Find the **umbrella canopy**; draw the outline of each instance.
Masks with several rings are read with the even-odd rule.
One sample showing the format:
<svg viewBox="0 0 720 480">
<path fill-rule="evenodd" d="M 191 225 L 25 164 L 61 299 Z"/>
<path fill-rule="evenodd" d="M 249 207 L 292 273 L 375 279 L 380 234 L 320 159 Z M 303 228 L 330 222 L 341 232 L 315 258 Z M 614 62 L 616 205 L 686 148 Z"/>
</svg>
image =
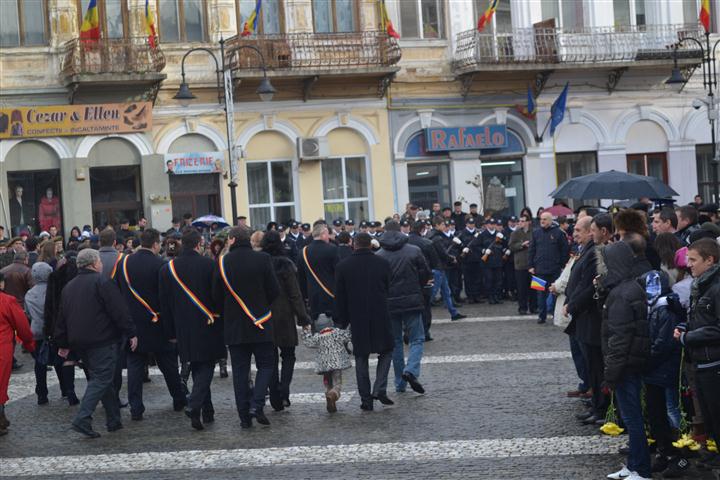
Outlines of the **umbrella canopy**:
<svg viewBox="0 0 720 480">
<path fill-rule="evenodd" d="M 680 195 L 657 178 L 610 170 L 610 171 L 587 175 L 570 179 L 564 182 L 549 195 L 553 198 L 592 199 L 628 199 L 644 197 L 653 198 L 662 198 Z"/>
<path fill-rule="evenodd" d="M 553 217 L 566 216 L 570 216 L 574 214 L 573 210 L 563 205 L 558 204 L 544 209 L 543 213 L 547 212 L 552 213 Z"/>
<path fill-rule="evenodd" d="M 215 223 L 220 227 L 226 227 L 230 225 L 221 217 L 213 215 L 207 215 L 196 218 L 191 224 L 196 227 L 208 227 Z"/>
</svg>

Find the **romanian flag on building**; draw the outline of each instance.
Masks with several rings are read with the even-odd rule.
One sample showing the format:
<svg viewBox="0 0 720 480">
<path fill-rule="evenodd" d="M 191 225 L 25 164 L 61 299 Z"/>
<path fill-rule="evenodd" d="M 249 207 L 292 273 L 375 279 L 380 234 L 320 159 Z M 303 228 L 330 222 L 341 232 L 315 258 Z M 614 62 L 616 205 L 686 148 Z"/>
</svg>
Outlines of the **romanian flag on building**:
<svg viewBox="0 0 720 480">
<path fill-rule="evenodd" d="M 255 9 L 253 11 L 245 22 L 241 34 L 242 37 L 248 36 L 257 31 L 257 24 L 260 13 L 261 6 L 262 0 L 257 0 Z"/>
<path fill-rule="evenodd" d="M 478 32 L 482 32 L 485 27 L 491 20 L 494 14 L 497 7 L 498 0 L 491 0 L 488 8 L 478 20 L 477 28 Z"/>
<path fill-rule="evenodd" d="M 530 288 L 536 290 L 541 291 L 545 291 L 547 285 L 546 281 L 538 277 L 533 275 L 531 278 Z"/>
<path fill-rule="evenodd" d="M 710 0 L 701 0 L 701 7 L 699 16 L 699 20 L 702 25 L 707 33 L 710 33 L 710 21 L 711 17 L 710 6 Z"/>
<path fill-rule="evenodd" d="M 148 36 L 148 40 L 152 48 L 156 48 L 156 31 L 154 17 L 152 12 L 149 7 L 149 0 L 145 0 L 145 16 L 144 20 L 146 32 Z"/>
<path fill-rule="evenodd" d="M 99 18 L 96 0 L 90 0 L 89 4 L 82 23 L 80 31 L 80 39 L 88 41 L 96 41 L 100 39 L 100 35 Z"/>
<path fill-rule="evenodd" d="M 388 35 L 393 38 L 399 39 L 401 37 L 396 30 L 395 30 L 386 8 L 385 1 L 381 0 L 380 4 L 382 25 L 382 29 L 385 30 Z"/>
<path fill-rule="evenodd" d="M 529 119 L 535 119 L 537 109 L 535 101 L 532 90 L 530 86 L 528 86 L 527 97 L 527 106 L 517 106 L 518 111 L 524 116 Z"/>
</svg>

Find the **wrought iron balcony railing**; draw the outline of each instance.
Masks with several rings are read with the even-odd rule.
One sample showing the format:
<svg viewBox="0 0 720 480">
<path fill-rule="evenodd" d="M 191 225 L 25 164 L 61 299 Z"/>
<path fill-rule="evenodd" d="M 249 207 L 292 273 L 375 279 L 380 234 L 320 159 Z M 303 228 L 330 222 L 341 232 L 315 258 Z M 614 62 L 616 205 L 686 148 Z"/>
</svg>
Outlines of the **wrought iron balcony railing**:
<svg viewBox="0 0 720 480">
<path fill-rule="evenodd" d="M 606 64 L 653 60 L 668 60 L 672 58 L 672 46 L 685 37 L 701 38 L 702 33 L 699 25 L 660 25 L 656 26 L 594 27 L 575 29 L 547 28 L 543 27 L 516 29 L 509 32 L 483 33 L 472 30 L 458 33 L 453 65 L 454 70 L 459 73 L 482 69 L 497 69 L 500 65 L 565 64 Z M 678 51 L 679 58 L 698 56 L 699 51 L 693 42 L 686 42 Z"/>
<path fill-rule="evenodd" d="M 158 45 L 153 49 L 147 37 L 136 37 L 132 38 L 106 39 L 91 41 L 75 39 L 65 43 L 62 70 L 62 75 L 67 78 L 75 75 L 94 74 L 135 74 L 158 73 L 162 71 L 165 66 L 165 58 Z"/>
<path fill-rule="evenodd" d="M 233 69 L 260 69 L 260 58 L 249 49 L 236 49 L 241 46 L 253 46 L 258 48 L 264 56 L 268 71 L 327 71 L 361 68 L 371 69 L 389 67 L 394 65 L 400 60 L 401 52 L 396 40 L 388 36 L 385 32 L 374 31 L 343 33 L 300 33 L 259 35 L 251 37 L 234 36 L 226 41 L 226 66 Z"/>
</svg>

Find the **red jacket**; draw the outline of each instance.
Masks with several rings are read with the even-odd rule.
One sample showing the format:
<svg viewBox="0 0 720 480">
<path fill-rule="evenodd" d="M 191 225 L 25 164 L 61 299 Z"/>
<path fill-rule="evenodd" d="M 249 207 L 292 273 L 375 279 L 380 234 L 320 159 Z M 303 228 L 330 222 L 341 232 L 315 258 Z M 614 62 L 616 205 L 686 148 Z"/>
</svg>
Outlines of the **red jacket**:
<svg viewBox="0 0 720 480">
<path fill-rule="evenodd" d="M 13 338 L 17 335 L 27 350 L 32 352 L 35 348 L 35 344 L 28 320 L 26 316 L 16 300 L 13 296 L 0 292 L 0 348 L 13 343 Z"/>
</svg>

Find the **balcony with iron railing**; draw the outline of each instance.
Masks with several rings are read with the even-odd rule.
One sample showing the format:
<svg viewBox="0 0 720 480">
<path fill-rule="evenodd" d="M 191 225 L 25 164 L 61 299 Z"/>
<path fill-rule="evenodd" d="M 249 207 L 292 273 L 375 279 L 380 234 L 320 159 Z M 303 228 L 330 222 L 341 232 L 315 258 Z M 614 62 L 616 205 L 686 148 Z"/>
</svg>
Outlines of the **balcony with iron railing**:
<svg viewBox="0 0 720 480">
<path fill-rule="evenodd" d="M 263 75 L 259 56 L 246 46 L 257 48 L 263 55 L 268 76 L 286 80 L 301 79 L 304 85 L 304 97 L 308 98 L 313 84 L 329 77 L 338 78 L 344 77 L 363 78 L 371 82 L 379 81 L 378 92 L 382 95 L 392 75 L 400 69 L 397 65 L 401 57 L 401 50 L 396 40 L 381 31 L 364 31 L 360 32 L 330 33 L 297 33 L 258 35 L 250 37 L 234 36 L 226 41 L 226 68 L 232 69 L 235 80 L 259 78 Z"/>
<path fill-rule="evenodd" d="M 702 32 L 700 25 L 663 25 L 604 27 L 587 27 L 579 29 L 568 29 L 549 27 L 553 22 L 542 22 L 542 26 L 495 33 L 470 30 L 457 34 L 457 45 L 453 61 L 453 70 L 457 75 L 485 71 L 561 69 L 566 68 L 612 68 L 656 65 L 665 66 L 673 62 L 673 47 L 678 41 L 688 37 L 700 39 Z M 698 63 L 699 51 L 693 42 L 686 42 L 678 49 L 678 58 L 681 63 L 688 64 Z"/>
<path fill-rule="evenodd" d="M 140 91 L 154 98 L 161 82 L 167 77 L 162 71 L 165 67 L 165 58 L 157 43 L 154 48 L 150 43 L 148 37 L 129 37 L 131 38 L 103 39 L 93 41 L 74 39 L 64 44 L 62 59 L 61 76 L 65 84 L 72 87 L 72 91 L 76 94 L 81 87 L 86 91 L 112 85 L 120 87 L 120 93 L 125 96 Z"/>
</svg>

